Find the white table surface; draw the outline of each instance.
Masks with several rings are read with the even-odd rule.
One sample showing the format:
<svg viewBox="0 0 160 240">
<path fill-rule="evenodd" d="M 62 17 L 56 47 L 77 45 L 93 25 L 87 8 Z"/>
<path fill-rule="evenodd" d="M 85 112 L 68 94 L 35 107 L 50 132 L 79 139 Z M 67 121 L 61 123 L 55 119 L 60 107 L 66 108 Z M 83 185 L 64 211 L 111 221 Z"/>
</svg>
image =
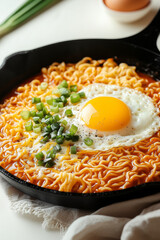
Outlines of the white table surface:
<svg viewBox="0 0 160 240">
<path fill-rule="evenodd" d="M 121 38 L 133 35 L 144 29 L 154 17 L 160 6 L 160 0 L 152 0 L 152 9 L 147 16 L 137 22 L 131 23 L 123 23 L 117 22 L 104 12 L 99 3 L 100 0 L 63 0 L 58 3 L 33 19 L 1 39 L 0 40 L 0 65 L 1 65 L 5 57 L 15 52 L 25 50 L 31 49 L 56 42 L 73 39 L 92 38 Z M 10 210 L 8 199 L 3 190 L 0 184 L 0 240 L 22 240 L 34 239 L 43 240 L 52 240 L 50 239 L 61 240 L 63 235 L 56 231 L 44 231 L 41 226 L 41 222 L 39 220 L 29 217 L 16 214 Z M 21 4 L 25 1 L 23 0 L 0 0 L 0 23 Z M 157 43 L 160 50 L 160 36 Z"/>
</svg>

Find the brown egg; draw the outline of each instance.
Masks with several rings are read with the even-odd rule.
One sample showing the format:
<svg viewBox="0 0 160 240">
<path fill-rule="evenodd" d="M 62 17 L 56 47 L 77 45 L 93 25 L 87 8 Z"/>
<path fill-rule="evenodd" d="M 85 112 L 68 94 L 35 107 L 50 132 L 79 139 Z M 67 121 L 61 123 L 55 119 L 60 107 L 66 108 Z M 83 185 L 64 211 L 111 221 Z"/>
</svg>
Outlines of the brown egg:
<svg viewBox="0 0 160 240">
<path fill-rule="evenodd" d="M 118 11 L 123 11 L 127 12 L 128 11 L 132 11 L 144 8 L 146 6 L 149 4 L 150 0 L 104 0 L 105 3 L 110 9 Z"/>
</svg>

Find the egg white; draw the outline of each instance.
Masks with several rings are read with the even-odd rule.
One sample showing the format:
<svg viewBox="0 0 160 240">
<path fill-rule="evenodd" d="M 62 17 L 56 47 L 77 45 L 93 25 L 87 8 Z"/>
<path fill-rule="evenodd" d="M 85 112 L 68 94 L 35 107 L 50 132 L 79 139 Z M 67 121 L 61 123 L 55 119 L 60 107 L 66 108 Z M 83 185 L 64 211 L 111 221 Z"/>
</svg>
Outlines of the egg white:
<svg viewBox="0 0 160 240">
<path fill-rule="evenodd" d="M 141 140 L 147 138 L 151 136 L 160 129 L 160 119 L 158 115 L 159 113 L 159 109 L 155 107 L 153 103 L 151 98 L 140 92 L 136 90 L 128 88 L 120 87 L 116 85 L 108 85 L 99 83 L 95 83 L 83 88 L 82 92 L 85 92 L 86 98 L 82 99 L 80 103 L 74 105 L 70 103 L 64 108 L 60 114 L 63 118 L 67 120 L 69 128 L 73 124 L 78 127 L 77 133 L 80 137 L 79 141 L 75 143 L 80 149 L 108 150 L 113 147 L 124 146 L 130 146 L 135 144 Z M 110 132 L 100 132 L 96 130 L 88 128 L 85 124 L 81 119 L 81 111 L 85 103 L 91 99 L 100 96 L 111 96 L 119 99 L 125 103 L 129 107 L 131 111 L 131 121 L 128 126 L 118 131 Z M 89 147 L 85 145 L 84 140 L 86 137 L 90 137 L 93 140 L 94 144 Z M 73 117 L 67 118 L 64 113 L 66 109 L 72 109 Z"/>
</svg>

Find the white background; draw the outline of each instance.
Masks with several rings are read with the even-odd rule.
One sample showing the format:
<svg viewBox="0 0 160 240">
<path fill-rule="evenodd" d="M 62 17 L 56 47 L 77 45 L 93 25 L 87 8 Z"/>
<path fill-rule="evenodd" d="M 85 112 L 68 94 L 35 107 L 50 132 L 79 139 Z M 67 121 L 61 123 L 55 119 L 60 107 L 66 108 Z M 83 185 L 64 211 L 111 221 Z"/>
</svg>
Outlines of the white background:
<svg viewBox="0 0 160 240">
<path fill-rule="evenodd" d="M 58 3 L 11 33 L 0 39 L 0 65 L 1 65 L 5 57 L 14 52 L 31 49 L 56 42 L 73 39 L 92 38 L 120 38 L 133 35 L 144 29 L 154 17 L 160 6 L 160 0 L 152 0 L 152 8 L 148 15 L 136 22 L 132 23 L 123 23 L 117 22 L 106 14 L 100 3 L 101 0 L 63 0 Z M 62 239 L 62 235 L 57 231 L 44 231 L 41 227 L 41 221 L 36 219 L 31 218 L 28 216 L 23 216 L 16 214 L 10 210 L 7 197 L 0 186 L 0 240 L 10 240 L 8 239 L 16 240 L 34 240 L 48 240 L 55 239 L 57 240 Z M 0 0 L 0 23 L 20 5 L 25 1 L 23 0 Z M 158 38 L 158 46 L 160 46 L 160 41 Z"/>
</svg>

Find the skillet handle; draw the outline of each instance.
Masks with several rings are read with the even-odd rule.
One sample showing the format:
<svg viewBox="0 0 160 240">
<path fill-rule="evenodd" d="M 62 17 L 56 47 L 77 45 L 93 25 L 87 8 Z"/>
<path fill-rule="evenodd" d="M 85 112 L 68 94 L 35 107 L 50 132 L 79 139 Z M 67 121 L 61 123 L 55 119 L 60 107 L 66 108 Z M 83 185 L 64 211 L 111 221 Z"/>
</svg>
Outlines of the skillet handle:
<svg viewBox="0 0 160 240">
<path fill-rule="evenodd" d="M 157 14 L 151 23 L 141 32 L 133 36 L 124 39 L 128 42 L 134 44 L 152 51 L 155 52 L 159 54 L 159 51 L 156 44 L 158 36 L 160 32 L 160 9 Z"/>
</svg>

